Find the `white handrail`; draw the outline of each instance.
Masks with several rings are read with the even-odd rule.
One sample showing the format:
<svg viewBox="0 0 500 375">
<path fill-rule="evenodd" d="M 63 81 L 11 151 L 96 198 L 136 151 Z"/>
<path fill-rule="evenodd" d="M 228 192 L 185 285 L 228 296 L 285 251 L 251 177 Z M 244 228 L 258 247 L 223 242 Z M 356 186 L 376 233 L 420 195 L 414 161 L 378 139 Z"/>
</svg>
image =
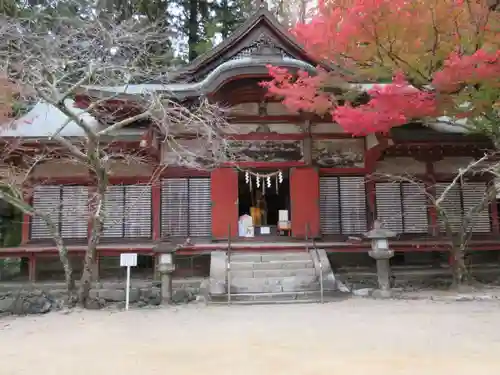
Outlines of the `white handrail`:
<svg viewBox="0 0 500 375">
<path fill-rule="evenodd" d="M 323 305 L 324 301 L 324 294 L 323 275 L 323 266 L 320 255 L 318 250 L 314 244 L 314 242 L 313 241 L 313 245 L 315 249 L 319 264 L 320 272 L 320 301 Z"/>
<path fill-rule="evenodd" d="M 228 258 L 226 271 L 227 273 L 227 301 L 228 305 L 231 305 L 231 286 L 230 259 L 229 248 L 228 251 L 228 255 L 227 260 Z"/>
<path fill-rule="evenodd" d="M 324 301 L 324 290 L 323 271 L 323 266 L 319 251 L 316 246 L 314 238 L 313 237 L 312 242 L 313 248 L 315 251 L 318 261 L 320 272 L 319 278 L 320 284 L 320 301 L 323 305 Z"/>
<path fill-rule="evenodd" d="M 229 226 L 228 237 L 227 258 L 226 270 L 227 300 L 228 305 L 231 305 L 231 241 L 230 234 L 231 236 L 230 228 Z"/>
</svg>

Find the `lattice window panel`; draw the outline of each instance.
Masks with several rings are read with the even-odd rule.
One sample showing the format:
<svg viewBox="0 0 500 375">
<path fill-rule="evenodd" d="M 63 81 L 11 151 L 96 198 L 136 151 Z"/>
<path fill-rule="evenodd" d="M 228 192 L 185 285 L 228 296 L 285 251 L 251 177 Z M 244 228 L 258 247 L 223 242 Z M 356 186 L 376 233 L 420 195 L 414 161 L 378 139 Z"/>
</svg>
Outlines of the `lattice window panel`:
<svg viewBox="0 0 500 375">
<path fill-rule="evenodd" d="M 105 194 L 104 202 L 105 218 L 103 223 L 104 229 L 103 227 L 102 238 L 122 238 L 123 234 L 124 218 L 123 214 L 124 210 L 124 190 L 122 185 L 112 185 L 114 186 L 109 186 Z"/>
<path fill-rule="evenodd" d="M 188 235 L 189 202 L 188 179 L 186 178 L 171 178 L 162 181 L 161 223 L 162 231 L 162 237 L 170 236 L 175 237 L 187 237 Z"/>
<path fill-rule="evenodd" d="M 84 186 L 56 185 L 41 185 L 34 188 L 32 204 L 34 208 L 48 215 L 62 237 L 68 239 L 83 239 L 87 238 L 88 232 L 88 187 Z M 31 239 L 52 239 L 53 235 L 46 223 L 42 218 L 35 216 L 31 222 Z"/>
<path fill-rule="evenodd" d="M 429 229 L 427 198 L 425 192 L 425 185 L 421 184 L 403 183 L 402 185 L 404 230 L 405 233 L 428 233 L 428 227 Z"/>
<path fill-rule="evenodd" d="M 320 212 L 321 234 L 327 235 L 340 234 L 341 232 L 339 189 L 339 182 L 337 177 L 320 177 Z"/>
<path fill-rule="evenodd" d="M 487 191 L 487 186 L 485 182 L 467 182 L 462 185 L 462 196 L 464 213 L 465 215 L 481 206 Z M 488 207 L 473 215 L 473 224 L 472 231 L 476 233 L 487 233 L 491 231 L 490 213 Z"/>
<path fill-rule="evenodd" d="M 375 187 L 376 193 L 376 201 L 377 219 L 383 223 L 384 227 L 397 233 L 404 233 L 404 228 L 402 207 L 401 184 L 397 183 L 386 182 L 382 183 L 376 183 Z"/>
<path fill-rule="evenodd" d="M 125 185 L 125 191 L 124 214 L 125 219 L 124 228 L 124 237 L 129 238 L 150 238 L 152 235 L 152 191 L 150 185 Z"/>
<path fill-rule="evenodd" d="M 340 187 L 341 218 L 342 226 L 342 234 L 359 234 L 367 231 L 367 221 L 366 194 L 365 181 L 364 177 L 339 177 Z"/>
<path fill-rule="evenodd" d="M 320 202 L 321 230 L 323 235 L 346 234 L 359 234 L 367 231 L 367 225 L 366 194 L 364 177 L 320 177 Z"/>
<path fill-rule="evenodd" d="M 161 216 L 162 236 L 183 237 L 207 237 L 211 235 L 211 199 L 210 178 L 170 178 L 162 181 L 162 201 Z"/>
<path fill-rule="evenodd" d="M 428 233 L 428 219 L 425 186 L 421 184 L 405 183 L 387 182 L 376 183 L 376 198 L 377 218 L 384 224 L 385 228 L 389 229 L 397 233 Z"/>
<path fill-rule="evenodd" d="M 63 238 L 73 238 L 84 239 L 88 237 L 89 191 L 88 187 L 84 186 L 62 186 L 62 200 L 61 229 L 61 234 Z"/>
<path fill-rule="evenodd" d="M 50 220 L 56 224 L 59 228 L 61 204 L 61 187 L 58 185 L 43 185 L 41 186 L 36 186 L 33 191 L 32 204 L 35 210 L 37 210 L 49 216 Z M 44 220 L 37 216 L 33 216 L 31 222 L 31 231 L 30 235 L 31 239 L 52 239 L 53 237 L 49 228 Z"/>
<path fill-rule="evenodd" d="M 440 206 L 447 218 L 447 220 L 451 228 L 455 232 L 459 232 L 462 222 L 462 207 L 461 190 L 460 185 L 456 184 L 447 192 Z M 435 192 L 437 200 L 443 195 L 450 183 L 437 183 L 435 186 Z M 438 223 L 441 231 L 445 231 L 445 222 L 440 214 L 438 218 Z"/>
<path fill-rule="evenodd" d="M 147 185 L 114 185 L 109 187 L 105 195 L 105 201 L 104 205 L 105 213 L 104 228 L 102 238 L 150 238 L 152 234 L 152 214 L 151 191 L 151 186 Z"/>
<path fill-rule="evenodd" d="M 212 226 L 211 217 L 211 183 L 209 178 L 194 178 L 189 180 L 189 235 L 193 237 L 207 237 L 211 236 L 211 230 Z"/>
</svg>

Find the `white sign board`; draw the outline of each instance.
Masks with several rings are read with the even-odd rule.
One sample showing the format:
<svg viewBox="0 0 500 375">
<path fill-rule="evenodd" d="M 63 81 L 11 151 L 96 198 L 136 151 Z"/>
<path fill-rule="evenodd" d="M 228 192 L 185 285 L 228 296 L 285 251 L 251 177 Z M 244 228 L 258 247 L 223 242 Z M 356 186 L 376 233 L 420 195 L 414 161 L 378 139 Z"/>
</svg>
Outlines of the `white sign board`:
<svg viewBox="0 0 500 375">
<path fill-rule="evenodd" d="M 283 222 L 288 221 L 289 213 L 288 215 L 288 210 L 279 210 L 279 220 L 277 221 Z"/>
<path fill-rule="evenodd" d="M 126 281 L 126 300 L 125 309 L 127 310 L 129 309 L 130 293 L 130 275 L 131 267 L 133 267 L 137 266 L 137 253 L 123 253 L 121 254 L 120 255 L 120 266 L 125 267 L 126 267 L 127 272 Z"/>
<path fill-rule="evenodd" d="M 137 253 L 123 253 L 121 254 L 120 255 L 120 266 L 125 267 L 136 267 L 137 265 Z"/>
<path fill-rule="evenodd" d="M 270 233 L 270 227 L 261 227 L 260 230 L 260 234 L 263 235 L 269 235 Z"/>
</svg>

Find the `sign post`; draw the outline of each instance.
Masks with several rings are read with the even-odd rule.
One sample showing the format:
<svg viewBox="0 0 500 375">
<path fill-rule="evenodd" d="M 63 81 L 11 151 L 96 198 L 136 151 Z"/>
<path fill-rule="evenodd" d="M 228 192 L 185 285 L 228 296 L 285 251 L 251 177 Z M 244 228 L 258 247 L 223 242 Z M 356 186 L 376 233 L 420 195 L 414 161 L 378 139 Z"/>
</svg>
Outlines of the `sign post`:
<svg viewBox="0 0 500 375">
<path fill-rule="evenodd" d="M 129 309 L 130 293 L 130 283 L 131 267 L 133 267 L 137 266 L 137 253 L 124 253 L 120 254 L 120 266 L 125 267 L 127 268 L 126 273 L 127 271 L 126 278 L 126 288 L 125 293 L 126 291 L 125 309 L 127 310 Z"/>
</svg>

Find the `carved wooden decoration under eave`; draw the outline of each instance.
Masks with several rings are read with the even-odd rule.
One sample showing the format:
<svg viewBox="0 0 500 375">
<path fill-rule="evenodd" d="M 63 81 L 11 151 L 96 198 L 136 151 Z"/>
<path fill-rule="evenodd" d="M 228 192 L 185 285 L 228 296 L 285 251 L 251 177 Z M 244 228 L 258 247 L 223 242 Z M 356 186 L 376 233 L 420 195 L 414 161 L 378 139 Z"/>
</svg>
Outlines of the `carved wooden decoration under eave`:
<svg viewBox="0 0 500 375">
<path fill-rule="evenodd" d="M 279 162 L 302 161 L 304 160 L 303 147 L 302 141 L 294 140 L 262 140 L 240 141 L 235 140 L 233 141 L 229 141 L 229 148 L 239 162 Z"/>
<path fill-rule="evenodd" d="M 302 129 L 299 123 L 236 123 L 238 124 L 233 124 L 228 128 L 226 133 L 232 135 L 241 134 L 239 135 L 258 134 L 264 135 L 267 134 L 298 134 L 302 133 Z M 264 130 L 269 130 L 266 132 L 262 131 Z"/>
<path fill-rule="evenodd" d="M 312 143 L 312 161 L 317 165 L 324 168 L 365 168 L 365 146 L 363 138 L 352 138 L 350 139 L 314 139 Z"/>
</svg>

